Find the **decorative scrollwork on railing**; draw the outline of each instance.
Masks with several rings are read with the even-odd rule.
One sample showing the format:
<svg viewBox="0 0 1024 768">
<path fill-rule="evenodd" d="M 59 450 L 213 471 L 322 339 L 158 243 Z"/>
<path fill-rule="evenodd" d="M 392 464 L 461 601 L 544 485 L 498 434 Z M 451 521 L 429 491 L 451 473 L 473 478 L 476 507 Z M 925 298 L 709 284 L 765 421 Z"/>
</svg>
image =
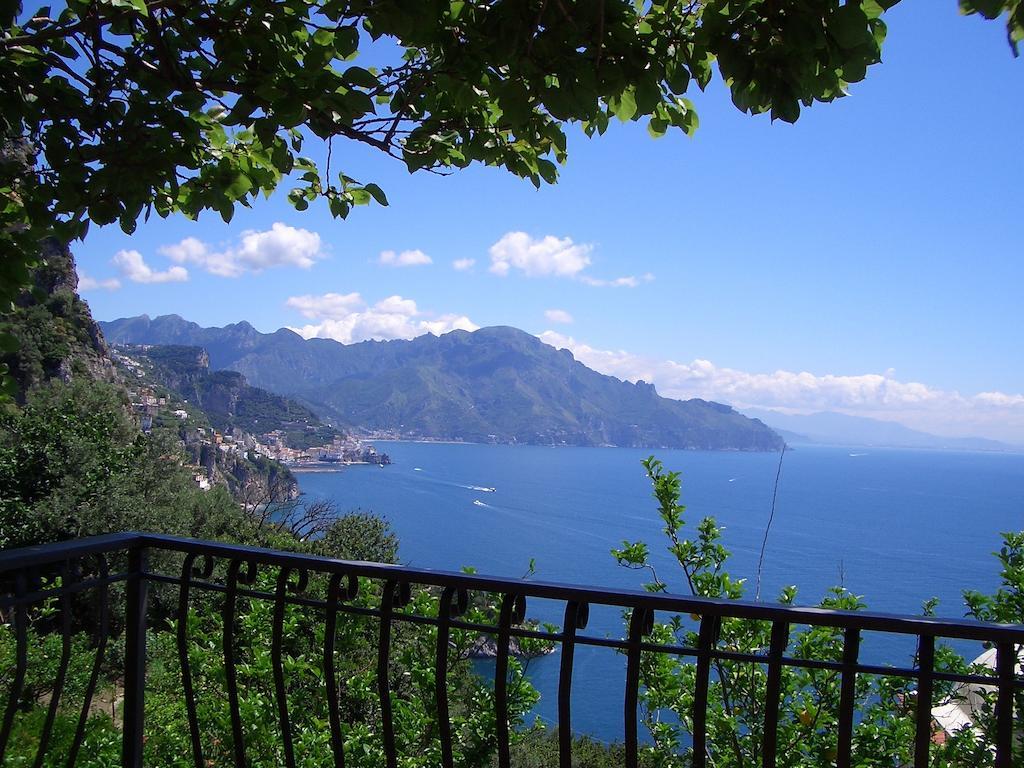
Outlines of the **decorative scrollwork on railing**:
<svg viewBox="0 0 1024 768">
<path fill-rule="evenodd" d="M 229 571 L 234 566 L 238 583 L 247 586 L 251 586 L 255 584 L 258 577 L 260 564 L 255 560 L 247 559 L 239 561 L 232 561 Z"/>
<path fill-rule="evenodd" d="M 328 587 L 325 620 L 325 631 L 323 660 L 324 664 L 324 676 L 328 706 L 331 746 L 335 768 L 344 768 L 344 742 L 341 729 L 338 685 L 335 661 L 335 649 L 338 609 L 339 604 L 354 600 L 359 594 L 359 580 L 357 575 L 336 573 L 331 575 Z"/>
<path fill-rule="evenodd" d="M 108 641 L 111 584 L 126 583 L 124 744 L 135 744 L 124 759 L 134 766 L 141 760 L 147 584 L 169 584 L 179 591 L 175 628 L 194 768 L 207 768 L 202 742 L 211 753 L 220 738 L 236 766 L 248 764 L 239 705 L 239 658 L 251 640 L 238 630 L 239 617 L 258 602 L 272 606 L 271 666 L 284 766 L 294 766 L 303 760 L 298 739 L 292 744 L 292 721 L 303 714 L 287 700 L 290 670 L 285 654 L 292 648 L 291 628 L 296 621 L 306 630 L 311 612 L 324 611 L 323 669 L 334 768 L 344 768 L 345 754 L 338 648 L 342 617 L 379 622 L 376 678 L 384 764 L 392 768 L 399 763 L 392 714 L 393 644 L 397 624 L 436 632 L 435 659 L 436 738 L 440 741 L 440 766 L 453 768 L 458 733 L 450 722 L 449 678 L 460 633 L 496 639 L 494 697 L 498 767 L 510 768 L 510 676 L 517 640 L 543 641 L 560 647 L 557 699 L 559 766 L 571 765 L 571 694 L 576 646 L 601 647 L 622 652 L 625 662 L 625 768 L 637 768 L 642 660 L 650 653 L 688 657 L 694 661 L 690 766 L 706 768 L 715 749 L 708 736 L 709 690 L 722 662 L 759 664 L 768 672 L 761 703 L 766 714 L 758 734 L 763 761 L 770 766 L 780 745 L 775 744 L 784 669 L 810 666 L 840 676 L 834 765 L 850 768 L 855 735 L 858 677 L 866 674 L 903 677 L 915 681 L 915 765 L 927 764 L 931 736 L 930 701 L 949 682 L 991 686 L 995 720 L 993 754 L 995 766 L 1010 768 L 1018 735 L 1014 711 L 1024 684 L 1017 667 L 1024 628 L 972 622 L 709 600 L 415 570 L 140 534 L 123 534 L 84 542 L 67 542 L 31 550 L 0 552 L 0 618 L 6 624 L 12 661 L 0 699 L 0 764 L 10 757 L 8 744 L 22 726 L 29 651 L 37 636 L 47 634 L 59 649 L 54 679 L 47 681 L 48 697 L 39 701 L 36 762 L 51 760 L 57 744 L 55 714 L 70 696 L 69 657 L 72 633 L 84 625 L 96 633 L 90 673 L 66 763 L 71 766 L 79 756 Z M 190 663 L 190 618 L 194 625 L 200 590 L 207 600 L 222 599 L 224 682 L 230 710 L 230 742 L 199 719 L 194 676 L 201 672 Z M 993 674 L 949 672 L 936 661 L 937 643 L 944 638 L 990 642 L 997 650 Z M 858 659 L 861 634 L 878 630 L 916 639 L 919 650 L 914 664 L 889 668 L 866 664 Z M 841 635 L 841 658 L 811 660 L 789 653 L 789 628 L 802 625 L 831 627 Z M 723 621 L 738 619 L 771 623 L 771 638 L 766 648 L 751 654 L 721 645 L 719 637 Z M 624 638 L 586 634 L 591 604 L 626 610 L 627 626 Z M 524 624 L 528 599 L 561 601 L 565 613 L 559 630 Z M 655 611 L 671 616 L 690 614 L 699 624 L 698 631 L 664 644 L 654 632 Z M 496 595 L 500 605 L 493 623 L 471 609 L 471 594 Z M 155 556 L 146 567 L 145 551 L 183 554 L 180 573 L 159 572 L 171 559 Z M 128 572 L 111 574 L 111 564 L 128 560 Z M 135 716 L 127 718 L 129 692 Z"/>
<path fill-rule="evenodd" d="M 412 597 L 411 584 L 407 581 L 399 581 L 390 587 L 393 593 L 393 597 L 392 604 L 393 608 L 404 608 L 410 604 Z"/>
<path fill-rule="evenodd" d="M 51 690 L 50 701 L 44 723 L 40 732 L 35 765 L 42 766 L 64 689 L 70 660 L 72 637 L 72 615 L 70 594 L 76 581 L 81 581 L 81 563 L 76 559 L 62 561 L 56 573 L 51 576 L 51 589 L 59 594 L 60 616 L 61 650 L 58 664 Z"/>
<path fill-rule="evenodd" d="M 654 611 L 643 607 L 639 607 L 632 610 L 629 621 L 624 712 L 626 762 L 627 768 L 635 767 L 638 760 L 637 750 L 638 738 L 637 730 L 639 689 L 640 685 L 640 659 L 642 638 L 652 633 L 654 625 Z"/>
<path fill-rule="evenodd" d="M 586 628 L 589 618 L 589 604 L 584 601 L 570 600 L 566 603 L 561 640 L 561 656 L 559 673 L 558 704 L 559 725 L 558 730 L 560 768 L 571 768 L 571 748 L 572 742 L 571 719 L 571 691 L 574 655 L 577 631 Z"/>
<path fill-rule="evenodd" d="M 293 740 L 288 708 L 286 683 L 284 675 L 283 656 L 283 633 L 285 606 L 287 593 L 302 594 L 307 589 L 309 581 L 308 569 L 283 567 L 279 572 L 276 584 L 272 633 L 271 653 L 276 702 L 286 766 L 290 768 L 294 768 L 295 762 Z"/>
<path fill-rule="evenodd" d="M 510 764 L 509 742 L 510 743 L 508 704 L 508 668 L 511 639 L 511 629 L 513 625 L 519 625 L 525 620 L 526 610 L 526 596 L 521 593 L 506 593 L 502 598 L 499 614 L 496 643 L 497 645 L 494 683 L 495 691 L 496 725 L 498 748 L 498 760 L 499 768 L 509 768 Z"/>
<path fill-rule="evenodd" d="M 378 645 L 377 683 L 380 708 L 384 753 L 387 768 L 396 768 L 398 763 L 396 749 L 389 676 L 392 622 L 395 608 L 405 607 L 411 600 L 411 584 L 407 581 L 387 580 L 383 587 L 380 611 L 380 627 Z"/>
<path fill-rule="evenodd" d="M 241 719 L 235 653 L 235 622 L 237 607 L 238 585 L 252 586 L 257 580 L 259 564 L 255 560 L 247 559 L 234 559 L 229 562 L 227 577 L 227 585 L 222 614 L 223 622 L 223 649 L 226 684 L 232 730 L 232 748 L 235 764 L 241 766 L 246 765 L 243 723 Z"/>
<path fill-rule="evenodd" d="M 435 693 L 438 716 L 438 726 L 442 755 L 442 768 L 453 768 L 454 762 L 448 699 L 447 678 L 449 665 L 448 656 L 450 641 L 451 620 L 465 614 L 469 603 L 469 594 L 467 589 L 463 587 L 448 586 L 444 588 L 439 603 L 435 666 Z"/>
<path fill-rule="evenodd" d="M 88 719 L 101 670 L 105 661 L 105 654 L 109 633 L 109 585 L 107 581 L 109 574 L 109 563 L 105 554 L 98 553 L 82 559 L 90 564 L 89 572 L 94 574 L 99 584 L 98 589 L 97 622 L 94 660 L 83 696 L 83 700 L 72 742 L 68 753 L 67 766 L 75 765 L 85 734 Z"/>
<path fill-rule="evenodd" d="M 205 764 L 197 713 L 197 703 L 194 690 L 188 640 L 189 604 L 191 583 L 195 578 L 206 580 L 212 576 L 214 569 L 214 559 L 209 554 L 187 553 L 182 566 L 179 593 L 179 601 L 176 619 L 176 638 L 186 712 L 189 728 L 193 759 L 196 768 L 204 768 Z"/>
<path fill-rule="evenodd" d="M 28 571 L 19 571 L 14 575 L 13 596 L 15 602 L 9 621 L 13 623 L 15 634 L 15 669 L 9 689 L 8 698 L 0 730 L 0 764 L 2 764 L 27 673 L 27 634 L 28 614 L 27 607 L 22 599 L 28 591 Z"/>
</svg>

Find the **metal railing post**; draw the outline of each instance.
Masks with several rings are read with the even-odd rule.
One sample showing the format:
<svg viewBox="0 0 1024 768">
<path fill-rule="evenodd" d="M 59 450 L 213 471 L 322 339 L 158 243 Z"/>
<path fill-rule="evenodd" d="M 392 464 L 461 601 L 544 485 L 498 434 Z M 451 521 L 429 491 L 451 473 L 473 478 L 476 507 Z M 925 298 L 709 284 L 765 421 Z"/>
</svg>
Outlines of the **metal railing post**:
<svg viewBox="0 0 1024 768">
<path fill-rule="evenodd" d="M 146 551 L 143 547 L 135 546 L 129 550 L 129 572 L 126 594 L 125 625 L 125 652 L 122 763 L 123 768 L 140 768 L 143 764 L 144 703 L 146 663 L 146 620 L 148 584 L 146 580 Z"/>
</svg>

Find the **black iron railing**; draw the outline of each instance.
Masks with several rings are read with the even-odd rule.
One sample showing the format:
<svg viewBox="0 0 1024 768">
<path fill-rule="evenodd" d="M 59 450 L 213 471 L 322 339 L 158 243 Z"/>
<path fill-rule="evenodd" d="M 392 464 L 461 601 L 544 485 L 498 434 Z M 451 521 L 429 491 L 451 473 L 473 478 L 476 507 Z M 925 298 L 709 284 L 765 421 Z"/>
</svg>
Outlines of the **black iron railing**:
<svg viewBox="0 0 1024 768">
<path fill-rule="evenodd" d="M 571 766 L 571 701 L 574 649 L 581 645 L 614 648 L 626 655 L 624 714 L 626 766 L 636 768 L 638 757 L 638 702 L 642 653 L 655 652 L 690 658 L 696 663 L 691 760 L 695 768 L 707 765 L 706 734 L 708 691 L 714 662 L 732 660 L 766 666 L 762 763 L 767 768 L 776 764 L 776 730 L 780 706 L 780 677 L 784 666 L 828 670 L 841 676 L 835 765 L 849 768 L 855 717 L 855 682 L 858 675 L 897 676 L 916 681 L 915 767 L 927 767 L 934 730 L 931 718 L 933 691 L 939 681 L 991 686 L 996 690 L 994 760 L 997 768 L 1011 768 L 1015 737 L 1014 698 L 1024 687 L 1016 668 L 1019 646 L 1024 646 L 1024 626 L 692 598 L 645 592 L 524 581 L 359 562 L 348 562 L 272 550 L 146 534 L 126 533 L 0 552 L 0 613 L 13 634 L 15 650 L 0 730 L 0 761 L 2 765 L 28 671 L 29 612 L 44 601 L 59 603 L 47 630 L 63 637 L 57 671 L 38 738 L 41 765 L 61 699 L 76 619 L 73 603 L 90 594 L 89 622 L 95 633 L 95 657 L 66 764 L 75 765 L 110 633 L 123 638 L 122 766 L 142 766 L 146 685 L 147 599 L 153 590 L 176 591 L 166 626 L 175 628 L 194 765 L 206 767 L 188 646 L 189 604 L 199 592 L 221 594 L 222 645 L 234 764 L 248 765 L 236 662 L 236 608 L 240 599 L 268 601 L 274 606 L 271 650 L 275 694 L 285 765 L 296 765 L 282 656 L 284 607 L 300 606 L 320 614 L 325 628 L 322 655 L 333 765 L 346 764 L 336 680 L 334 644 L 339 624 L 349 616 L 371 617 L 378 623 L 377 652 L 380 729 L 386 766 L 398 765 L 388 671 L 393 626 L 401 622 L 437 627 L 435 684 L 442 766 L 454 765 L 447 685 L 449 634 L 459 629 L 496 638 L 494 700 L 499 767 L 509 767 L 508 671 L 512 638 L 531 638 L 552 642 L 560 648 L 558 700 L 560 766 Z M 954 674 L 935 669 L 936 639 L 981 641 L 998 649 L 994 674 Z M 893 633 L 917 639 L 917 665 L 903 668 L 863 663 L 859 658 L 860 640 L 865 632 Z M 805 659 L 787 655 L 790 628 L 799 625 L 831 627 L 844 633 L 842 660 Z M 720 622 L 736 618 L 771 622 L 770 646 L 761 653 L 743 653 L 717 645 Z M 696 647 L 656 644 L 647 638 L 656 613 L 693 615 L 699 622 Z M 615 606 L 631 612 L 625 638 L 584 635 L 591 606 Z M 557 600 L 565 607 L 562 629 L 554 632 L 523 625 L 528 600 Z M 498 595 L 497 622 L 485 625 L 462 620 L 470 592 Z M 440 594 L 437 615 L 419 615 L 402 610 L 415 588 L 433 588 Z M 362 578 L 383 585 L 376 607 L 352 604 Z M 321 597 L 305 595 L 305 587 L 312 575 L 327 582 Z M 274 575 L 274 589 L 259 588 L 257 573 Z M 114 612 L 111 595 L 124 602 Z M 111 629 L 113 613 L 122 625 Z"/>
</svg>

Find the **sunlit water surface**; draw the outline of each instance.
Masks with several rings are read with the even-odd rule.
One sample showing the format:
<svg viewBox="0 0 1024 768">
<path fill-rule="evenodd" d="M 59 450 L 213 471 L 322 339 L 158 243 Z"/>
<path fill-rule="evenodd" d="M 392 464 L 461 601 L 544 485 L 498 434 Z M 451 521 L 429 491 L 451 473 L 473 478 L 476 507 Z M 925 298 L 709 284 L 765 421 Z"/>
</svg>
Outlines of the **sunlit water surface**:
<svg viewBox="0 0 1024 768">
<path fill-rule="evenodd" d="M 685 593 L 681 572 L 671 561 L 641 462 L 649 450 L 406 443 L 379 443 L 395 462 L 386 468 L 355 466 L 337 472 L 300 474 L 300 487 L 309 496 L 333 498 L 341 511 L 360 508 L 385 516 L 400 537 L 400 559 L 411 566 L 454 570 L 471 565 L 484 574 L 521 578 L 534 560 L 534 579 L 614 587 L 640 588 L 646 575 L 617 566 L 609 551 L 627 539 L 649 542 L 659 577 Z M 772 599 L 784 585 L 799 585 L 798 603 L 815 604 L 831 585 L 842 583 L 878 611 L 916 613 L 926 598 L 939 597 L 939 615 L 963 616 L 962 589 L 992 590 L 998 582 L 999 531 L 1024 529 L 1024 455 L 808 447 L 786 452 L 762 573 L 762 598 Z M 681 471 L 688 522 L 711 514 L 725 527 L 724 542 L 734 555 L 729 567 L 734 577 L 747 578 L 751 597 L 778 464 L 778 455 L 657 450 L 667 468 Z M 621 738 L 624 658 L 611 650 L 577 647 L 573 691 L 573 728 L 606 739 Z M 533 661 L 528 672 L 543 696 L 536 715 L 554 720 L 559 656 L 555 654 Z M 866 639 L 865 655 L 887 663 L 905 663 L 913 646 L 879 636 Z M 587 633 L 620 636 L 623 622 L 618 611 L 594 609 Z M 561 605 L 532 602 L 529 615 L 560 624 Z"/>
</svg>

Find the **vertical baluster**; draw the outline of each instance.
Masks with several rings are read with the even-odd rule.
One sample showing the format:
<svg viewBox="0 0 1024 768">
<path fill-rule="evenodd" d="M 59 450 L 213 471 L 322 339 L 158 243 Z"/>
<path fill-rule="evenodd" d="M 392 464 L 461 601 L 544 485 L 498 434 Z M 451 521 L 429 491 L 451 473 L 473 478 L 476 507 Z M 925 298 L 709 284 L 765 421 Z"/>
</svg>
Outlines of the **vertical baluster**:
<svg viewBox="0 0 1024 768">
<path fill-rule="evenodd" d="M 380 611 L 380 629 L 378 649 L 378 691 L 380 701 L 384 748 L 387 768 L 397 768 L 397 757 L 389 680 L 389 665 L 391 630 L 393 612 L 396 600 L 396 591 L 401 588 L 407 588 L 407 585 L 401 585 L 393 581 L 387 581 L 384 586 Z"/>
<path fill-rule="evenodd" d="M 146 659 L 146 623 L 148 588 L 146 576 L 146 551 L 140 547 L 133 547 L 129 553 L 129 573 L 126 592 L 124 702 L 123 707 L 122 768 L 141 768 L 143 763 L 144 729 L 144 706 Z"/>
<path fill-rule="evenodd" d="M 590 608 L 586 602 L 569 601 L 566 606 L 561 640 L 562 644 L 559 679 L 558 699 L 559 761 L 560 768 L 571 768 L 572 735 L 571 724 L 571 690 L 576 630 L 586 628 Z"/>
<path fill-rule="evenodd" d="M 279 572 L 276 584 L 272 631 L 272 641 L 271 654 L 275 691 L 275 695 L 286 766 L 294 768 L 295 764 L 293 744 L 287 702 L 287 693 L 284 676 L 282 650 L 285 600 L 291 569 L 283 567 Z"/>
<path fill-rule="evenodd" d="M 243 728 L 240 714 L 234 642 L 237 592 L 242 561 L 233 559 L 228 566 L 226 591 L 222 617 L 223 621 L 223 650 L 227 691 L 232 729 L 232 745 L 235 768 L 245 768 L 246 764 Z M 254 566 L 249 566 L 250 573 L 254 570 Z"/>
<path fill-rule="evenodd" d="M 653 630 L 653 612 L 645 608 L 634 608 L 630 620 L 627 640 L 628 644 L 625 689 L 624 714 L 626 762 L 626 768 L 636 768 L 638 760 L 638 711 L 638 699 L 640 683 L 641 638 Z"/>
<path fill-rule="evenodd" d="M 496 722 L 498 749 L 498 768 L 510 768 L 508 701 L 507 696 L 509 650 L 511 638 L 511 626 L 522 622 L 525 617 L 525 597 L 510 593 L 503 596 L 499 615 L 494 687 L 495 691 Z"/>
<path fill-rule="evenodd" d="M 77 758 L 84 736 L 94 694 L 98 681 L 100 672 L 105 659 L 105 652 L 109 631 L 109 588 L 107 584 L 103 584 L 101 588 L 98 613 L 99 617 L 98 632 L 96 642 L 96 650 L 92 669 L 85 689 L 82 706 L 76 727 L 71 747 L 68 754 L 66 765 L 70 768 L 76 764 Z M 99 555 L 99 575 L 100 579 L 106 579 L 109 572 L 107 561 L 104 556 Z"/>
<path fill-rule="evenodd" d="M 0 764 L 2 764 L 24 684 L 27 667 L 27 608 L 22 601 L 27 591 L 27 579 L 24 571 L 18 571 L 15 576 L 15 584 L 14 597 L 15 601 L 13 622 L 15 631 L 16 657 L 15 672 L 10 688 L 0 735 Z"/>
<path fill-rule="evenodd" d="M 1013 764 L 1013 698 L 1017 659 L 1015 646 L 1011 641 L 997 644 L 997 662 L 998 696 L 995 709 L 997 723 L 995 768 L 1010 768 Z"/>
<path fill-rule="evenodd" d="M 42 767 L 66 679 L 67 670 L 70 662 L 72 618 L 71 601 L 68 591 L 72 577 L 72 570 L 69 562 L 65 561 L 60 566 L 61 584 L 59 588 L 60 594 L 61 631 L 62 637 L 61 652 L 58 669 L 55 677 L 46 718 L 40 733 L 34 768 Z"/>
<path fill-rule="evenodd" d="M 916 723 L 914 768 L 929 768 L 929 748 L 933 734 L 932 717 L 934 653 L 935 640 L 933 636 L 921 635 L 919 639 L 918 666 L 918 687 L 916 701 Z"/>
<path fill-rule="evenodd" d="M 338 603 L 342 600 L 341 584 L 342 574 L 333 574 L 329 584 L 326 610 L 325 629 L 324 659 L 325 681 L 329 711 L 330 735 L 335 768 L 344 768 L 344 744 L 341 728 L 339 710 L 338 685 L 334 656 L 337 626 Z M 348 590 L 345 596 L 348 600 L 355 596 L 359 581 L 354 577 L 350 577 Z"/>
<path fill-rule="evenodd" d="M 842 663 L 842 672 L 839 708 L 837 756 L 837 768 L 850 768 L 852 761 L 852 740 L 857 668 L 860 642 L 860 632 L 858 628 L 851 627 L 845 630 Z"/>
<path fill-rule="evenodd" d="M 435 678 L 438 727 L 441 746 L 443 768 L 453 768 L 454 762 L 448 699 L 447 681 L 448 653 L 451 619 L 464 613 L 468 605 L 468 593 L 463 588 L 445 587 L 439 603 L 437 640 L 435 666 Z"/>
<path fill-rule="evenodd" d="M 777 732 L 781 689 L 782 661 L 788 642 L 789 627 L 786 622 L 777 621 L 772 624 L 770 644 L 767 660 L 768 670 L 766 685 L 762 764 L 765 768 L 775 768 L 777 755 Z"/>
<path fill-rule="evenodd" d="M 694 701 L 692 717 L 693 721 L 692 740 L 693 744 L 692 759 L 693 768 L 706 768 L 708 752 L 706 724 L 709 683 L 712 658 L 712 650 L 719 637 L 721 619 L 717 616 L 705 616 L 701 618 L 699 630 L 696 666 Z"/>
<path fill-rule="evenodd" d="M 193 762 L 196 768 L 205 768 L 197 714 L 197 706 L 194 691 L 188 643 L 188 624 L 190 588 L 196 554 L 191 553 L 186 556 L 183 564 L 180 583 L 176 638 L 182 680 L 184 699 L 192 749 Z M 206 557 L 203 578 L 208 578 L 212 573 L 212 559 Z"/>
</svg>

